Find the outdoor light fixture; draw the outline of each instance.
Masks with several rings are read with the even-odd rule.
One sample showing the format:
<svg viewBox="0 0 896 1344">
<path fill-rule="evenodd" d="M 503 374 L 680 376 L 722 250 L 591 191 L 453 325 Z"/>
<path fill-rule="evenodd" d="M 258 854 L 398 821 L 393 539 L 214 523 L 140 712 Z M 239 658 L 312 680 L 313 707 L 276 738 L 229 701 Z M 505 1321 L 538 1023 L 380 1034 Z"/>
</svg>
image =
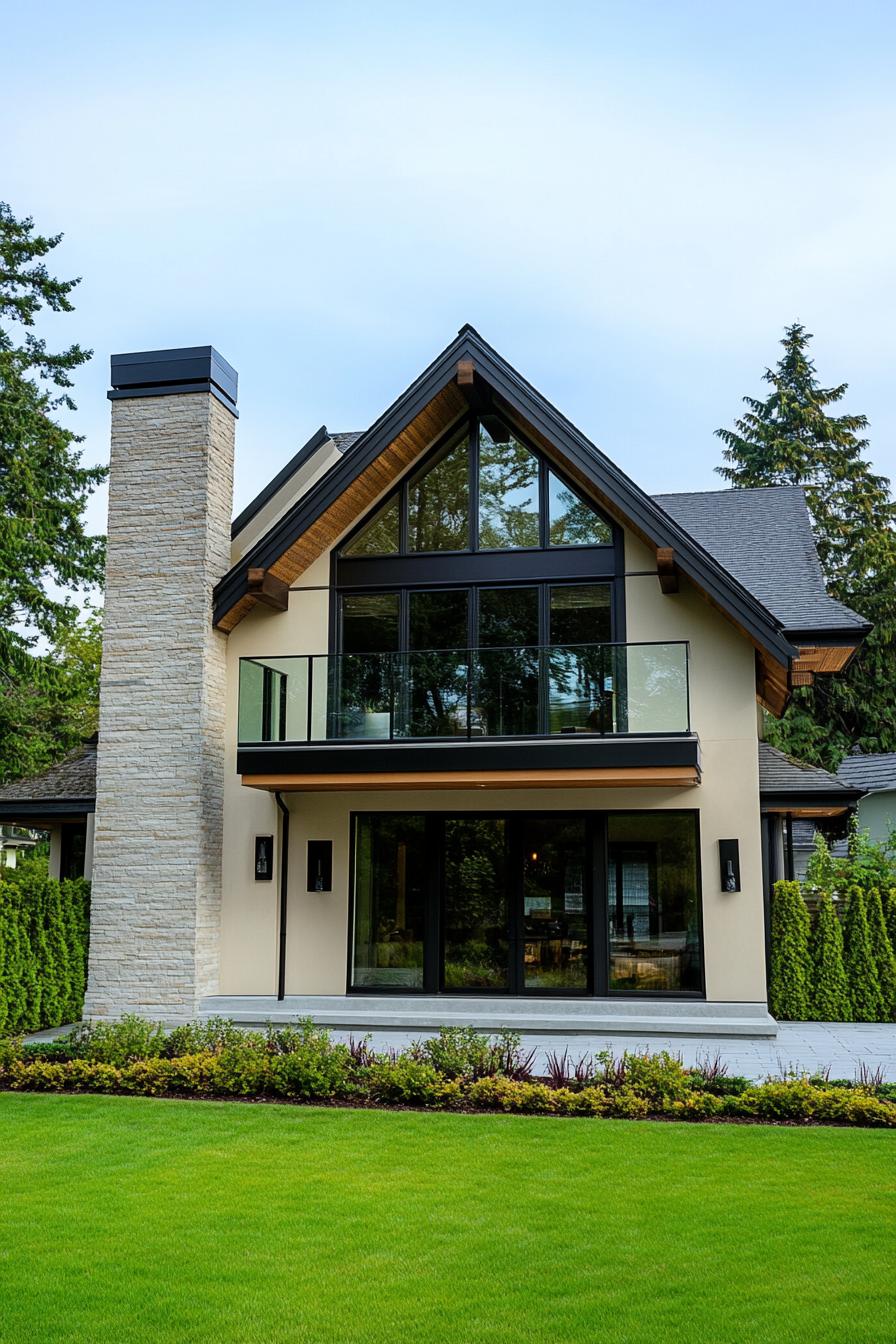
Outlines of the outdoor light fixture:
<svg viewBox="0 0 896 1344">
<path fill-rule="evenodd" d="M 328 892 L 332 890 L 332 858 L 333 842 L 328 840 L 310 840 L 307 846 L 307 878 L 306 889 L 310 892 Z"/>
<path fill-rule="evenodd" d="M 273 876 L 273 862 L 274 858 L 273 835 L 256 835 L 254 845 L 254 876 L 256 881 L 271 881 Z"/>
<path fill-rule="evenodd" d="M 739 842 L 735 839 L 719 840 L 720 874 L 721 888 L 723 892 L 739 892 L 741 888 L 739 857 Z"/>
</svg>

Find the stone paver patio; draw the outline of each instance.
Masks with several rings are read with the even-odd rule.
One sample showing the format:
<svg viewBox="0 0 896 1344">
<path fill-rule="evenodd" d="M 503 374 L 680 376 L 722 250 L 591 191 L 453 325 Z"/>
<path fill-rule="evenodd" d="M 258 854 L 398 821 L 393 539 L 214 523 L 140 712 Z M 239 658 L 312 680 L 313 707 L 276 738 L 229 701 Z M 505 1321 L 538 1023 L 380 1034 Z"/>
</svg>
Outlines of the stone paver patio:
<svg viewBox="0 0 896 1344">
<path fill-rule="evenodd" d="M 523 1049 L 536 1051 L 535 1072 L 543 1072 L 548 1053 L 568 1050 L 571 1061 L 607 1048 L 618 1055 L 627 1050 L 668 1051 L 679 1054 L 687 1065 L 719 1055 L 732 1075 L 741 1075 L 757 1080 L 786 1072 L 813 1073 L 829 1070 L 829 1078 L 854 1079 L 862 1063 L 871 1070 L 881 1069 L 884 1081 L 896 1082 L 896 1024 L 779 1023 L 777 1037 L 695 1037 L 647 1035 L 550 1035 L 543 1033 L 522 1033 Z M 376 1030 L 369 1033 L 374 1048 L 401 1047 L 432 1033 Z M 333 1039 L 347 1041 L 352 1034 L 357 1038 L 365 1033 L 333 1030 Z"/>
</svg>

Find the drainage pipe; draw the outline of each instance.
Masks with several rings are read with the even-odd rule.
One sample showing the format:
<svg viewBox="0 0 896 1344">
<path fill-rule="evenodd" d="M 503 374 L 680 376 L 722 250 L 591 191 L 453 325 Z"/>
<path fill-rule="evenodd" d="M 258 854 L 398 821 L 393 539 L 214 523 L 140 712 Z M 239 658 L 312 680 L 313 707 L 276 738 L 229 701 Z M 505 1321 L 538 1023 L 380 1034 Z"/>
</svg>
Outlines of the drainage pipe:
<svg viewBox="0 0 896 1344">
<path fill-rule="evenodd" d="M 279 791 L 275 791 L 274 796 L 281 815 L 280 858 L 279 940 L 278 957 L 277 1000 L 282 1001 L 285 996 L 287 920 L 288 867 L 289 851 L 289 829 L 290 813 Z"/>
</svg>

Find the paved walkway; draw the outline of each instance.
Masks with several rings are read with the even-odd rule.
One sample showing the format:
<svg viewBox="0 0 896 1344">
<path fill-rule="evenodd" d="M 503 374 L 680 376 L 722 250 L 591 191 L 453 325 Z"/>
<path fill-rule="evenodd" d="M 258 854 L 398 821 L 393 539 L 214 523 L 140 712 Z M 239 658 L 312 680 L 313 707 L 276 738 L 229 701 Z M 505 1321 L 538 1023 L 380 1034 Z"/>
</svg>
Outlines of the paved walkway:
<svg viewBox="0 0 896 1344">
<path fill-rule="evenodd" d="M 829 1072 L 829 1078 L 854 1080 L 862 1064 L 872 1071 L 880 1070 L 884 1080 L 896 1083 L 896 1024 L 781 1023 L 776 1038 L 740 1037 L 692 1037 L 616 1035 L 611 1036 L 591 1035 L 554 1036 L 541 1033 L 522 1034 L 523 1050 L 536 1050 L 535 1073 L 544 1072 L 547 1054 L 567 1049 L 572 1062 L 603 1049 L 611 1049 L 619 1056 L 625 1049 L 678 1052 L 687 1065 L 719 1055 L 732 1075 L 740 1075 L 759 1080 L 786 1072 L 805 1073 Z M 402 1048 L 428 1032 L 378 1030 L 369 1033 L 375 1049 Z M 70 1029 L 59 1028 L 33 1034 L 28 1040 L 52 1039 Z M 365 1033 L 332 1030 L 332 1039 L 347 1041 L 352 1034 L 357 1038 Z"/>
<path fill-rule="evenodd" d="M 547 1054 L 567 1049 L 571 1061 L 607 1048 L 618 1055 L 627 1050 L 667 1051 L 680 1055 L 687 1066 L 718 1054 L 732 1074 L 759 1080 L 786 1072 L 804 1073 L 829 1072 L 829 1078 L 854 1080 L 862 1063 L 871 1070 L 881 1069 L 883 1080 L 896 1082 L 896 1024 L 784 1023 L 779 1025 L 777 1038 L 731 1037 L 675 1037 L 620 1035 L 611 1036 L 522 1034 L 523 1049 L 536 1051 L 535 1073 L 543 1073 Z M 377 1030 L 370 1033 L 374 1048 L 402 1047 L 424 1033 Z M 333 1039 L 348 1040 L 350 1033 L 333 1030 Z"/>
</svg>

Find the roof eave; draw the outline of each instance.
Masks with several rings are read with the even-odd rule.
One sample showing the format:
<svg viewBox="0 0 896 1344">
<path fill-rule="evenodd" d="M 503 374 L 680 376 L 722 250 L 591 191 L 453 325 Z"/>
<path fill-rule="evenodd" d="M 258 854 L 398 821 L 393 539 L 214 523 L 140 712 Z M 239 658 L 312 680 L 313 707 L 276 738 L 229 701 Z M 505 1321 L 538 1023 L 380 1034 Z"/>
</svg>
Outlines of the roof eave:
<svg viewBox="0 0 896 1344">
<path fill-rule="evenodd" d="M 559 447 L 622 514 L 660 546 L 672 547 L 683 570 L 766 651 L 785 666 L 798 655 L 798 648 L 787 638 L 779 622 L 750 593 L 654 501 L 632 481 L 471 328 L 467 325 L 432 363 L 353 445 L 352 452 L 337 464 L 264 535 L 220 581 L 214 589 L 214 624 L 220 624 L 235 604 L 248 595 L 248 568 L 268 568 L 311 523 L 326 509 L 455 375 L 458 359 L 472 356 L 477 373 L 519 414 Z M 600 469 L 600 480 L 594 477 L 595 466 Z"/>
</svg>

